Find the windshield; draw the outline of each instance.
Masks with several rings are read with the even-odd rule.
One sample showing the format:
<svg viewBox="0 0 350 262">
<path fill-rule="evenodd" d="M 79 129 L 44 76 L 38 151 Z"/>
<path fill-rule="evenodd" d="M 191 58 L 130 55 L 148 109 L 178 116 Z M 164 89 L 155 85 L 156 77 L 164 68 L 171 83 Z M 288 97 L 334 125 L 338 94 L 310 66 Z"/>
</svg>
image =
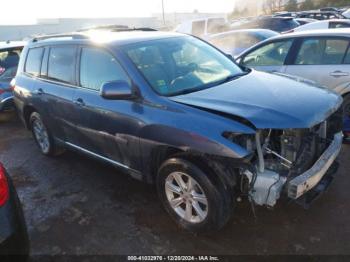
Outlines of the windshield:
<svg viewBox="0 0 350 262">
<path fill-rule="evenodd" d="M 185 93 L 193 92 L 216 85 L 223 81 L 227 80 L 244 73 L 240 67 L 219 51 L 202 41 L 189 36 L 175 37 L 144 42 L 134 44 L 125 46 L 124 50 L 155 91 L 159 94 L 166 96 L 170 96 Z"/>
</svg>

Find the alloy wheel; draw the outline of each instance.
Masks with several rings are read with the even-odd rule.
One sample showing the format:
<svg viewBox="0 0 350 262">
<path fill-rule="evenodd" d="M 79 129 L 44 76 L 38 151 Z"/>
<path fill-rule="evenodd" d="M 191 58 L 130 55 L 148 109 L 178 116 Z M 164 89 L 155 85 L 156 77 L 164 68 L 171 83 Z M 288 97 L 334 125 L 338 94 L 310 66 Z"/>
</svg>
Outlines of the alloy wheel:
<svg viewBox="0 0 350 262">
<path fill-rule="evenodd" d="M 193 223 L 199 223 L 205 220 L 208 214 L 208 201 L 206 196 L 203 190 L 197 181 L 193 178 L 187 174 L 180 172 L 174 172 L 169 174 L 165 182 L 165 190 L 166 194 L 169 204 L 174 211 L 183 219 L 188 222 Z"/>
<path fill-rule="evenodd" d="M 50 146 L 49 137 L 46 129 L 44 125 L 40 119 L 35 119 L 32 124 L 34 134 L 37 142 L 43 153 L 47 153 L 49 150 Z"/>
</svg>

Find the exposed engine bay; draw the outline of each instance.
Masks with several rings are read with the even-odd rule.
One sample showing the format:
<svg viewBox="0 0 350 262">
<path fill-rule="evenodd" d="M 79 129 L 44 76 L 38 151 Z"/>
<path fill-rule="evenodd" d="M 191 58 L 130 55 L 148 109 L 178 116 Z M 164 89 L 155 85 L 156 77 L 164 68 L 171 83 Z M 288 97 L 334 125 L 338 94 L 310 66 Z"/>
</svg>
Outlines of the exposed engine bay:
<svg viewBox="0 0 350 262">
<path fill-rule="evenodd" d="M 316 185 L 333 162 L 338 154 L 340 149 L 339 141 L 342 137 L 341 130 L 341 111 L 335 113 L 325 121 L 309 129 L 265 130 L 257 130 L 255 137 L 246 138 L 244 142 L 240 140 L 240 144 L 253 152 L 250 162 L 251 161 L 253 168 L 249 169 L 241 170 L 241 174 L 249 186 L 243 186 L 241 190 L 246 190 L 250 198 L 255 204 L 260 205 L 274 206 L 279 198 L 284 189 L 287 191 L 288 197 L 295 199 L 309 190 Z M 285 186 L 291 181 L 300 181 L 291 186 Z M 298 178 L 303 174 L 309 175 L 301 182 L 302 178 Z M 309 169 L 314 169 L 312 174 L 308 174 Z"/>
</svg>

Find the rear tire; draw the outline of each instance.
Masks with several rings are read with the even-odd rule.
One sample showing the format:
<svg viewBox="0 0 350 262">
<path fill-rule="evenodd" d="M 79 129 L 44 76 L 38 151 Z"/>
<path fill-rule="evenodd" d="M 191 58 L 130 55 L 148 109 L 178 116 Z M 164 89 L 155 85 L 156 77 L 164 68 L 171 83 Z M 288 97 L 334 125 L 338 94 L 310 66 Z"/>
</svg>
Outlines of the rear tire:
<svg viewBox="0 0 350 262">
<path fill-rule="evenodd" d="M 49 130 L 45 124 L 44 123 L 39 113 L 35 112 L 33 112 L 30 117 L 30 125 L 33 136 L 42 154 L 46 155 L 47 156 L 55 156 L 60 154 L 64 152 L 64 150 L 56 145 L 55 144 L 54 140 Z"/>
<path fill-rule="evenodd" d="M 231 216 L 233 207 L 232 198 L 220 180 L 212 175 L 209 169 L 204 172 L 195 164 L 182 158 L 171 158 L 164 162 L 159 169 L 157 179 L 157 190 L 162 203 L 166 210 L 179 226 L 191 232 L 205 232 L 216 231 L 222 228 L 227 222 Z"/>
</svg>

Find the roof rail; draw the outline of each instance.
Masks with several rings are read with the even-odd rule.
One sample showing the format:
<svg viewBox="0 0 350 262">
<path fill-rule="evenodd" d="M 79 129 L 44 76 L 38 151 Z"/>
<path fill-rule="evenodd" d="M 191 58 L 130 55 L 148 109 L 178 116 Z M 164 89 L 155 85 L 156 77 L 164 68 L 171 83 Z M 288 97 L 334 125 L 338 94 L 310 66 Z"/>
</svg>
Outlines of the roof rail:
<svg viewBox="0 0 350 262">
<path fill-rule="evenodd" d="M 157 30 L 152 28 L 146 27 L 139 27 L 141 28 L 133 27 L 129 27 L 125 25 L 101 25 L 103 26 L 99 26 L 83 29 L 78 30 L 78 32 L 82 32 L 92 30 L 104 30 L 114 32 L 118 32 L 135 31 L 157 31 Z"/>
<path fill-rule="evenodd" d="M 32 42 L 37 42 L 39 41 L 48 39 L 53 38 L 62 38 L 71 37 L 73 39 L 88 39 L 88 36 L 82 34 L 76 33 L 69 33 L 67 34 L 56 34 L 40 36 L 37 36 L 32 39 Z"/>
<path fill-rule="evenodd" d="M 152 28 L 146 27 L 142 27 L 138 28 L 135 27 L 131 28 L 115 28 L 110 30 L 113 32 L 117 32 L 132 31 L 159 31 L 157 30 Z"/>
</svg>

